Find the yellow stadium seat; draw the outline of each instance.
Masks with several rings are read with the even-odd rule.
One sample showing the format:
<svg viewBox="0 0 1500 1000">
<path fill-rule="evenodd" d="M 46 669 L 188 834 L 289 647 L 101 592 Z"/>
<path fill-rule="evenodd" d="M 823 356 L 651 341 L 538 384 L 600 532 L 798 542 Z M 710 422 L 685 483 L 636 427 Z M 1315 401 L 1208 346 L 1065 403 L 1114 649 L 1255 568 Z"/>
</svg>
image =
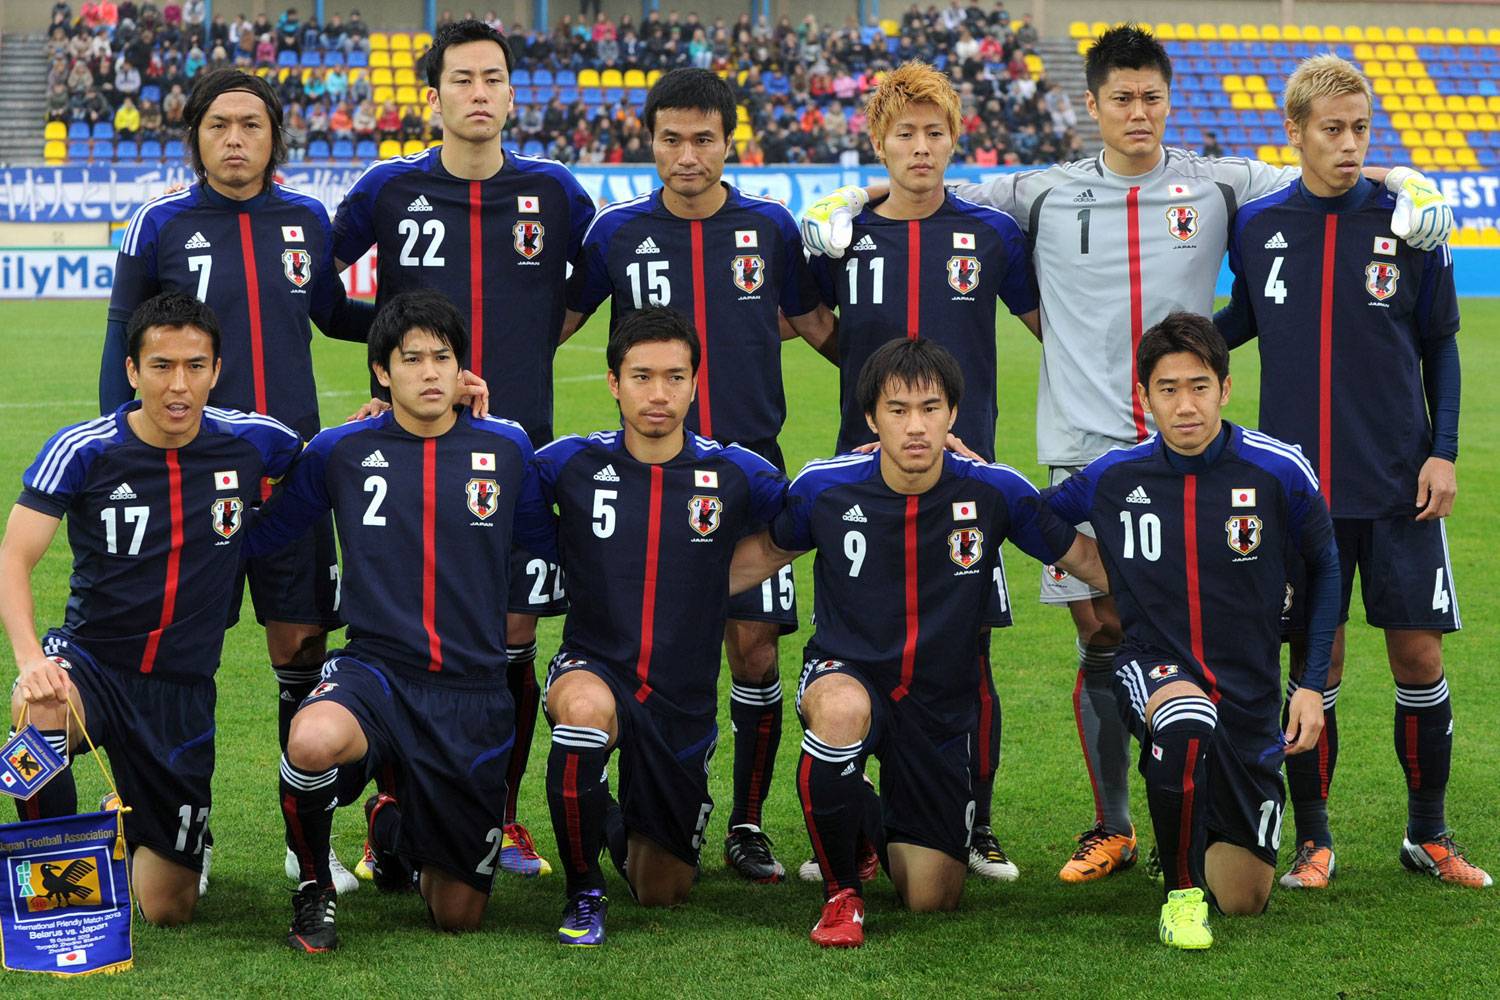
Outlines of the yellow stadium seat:
<svg viewBox="0 0 1500 1000">
<path fill-rule="evenodd" d="M 1366 40 L 1365 30 L 1362 26 L 1355 25 L 1347 26 L 1342 29 L 1345 42 L 1361 42 Z"/>
<path fill-rule="evenodd" d="M 1446 110 L 1451 113 L 1463 112 L 1467 107 L 1465 99 L 1462 95 L 1449 94 L 1444 96 L 1445 106 Z"/>
<path fill-rule="evenodd" d="M 1422 168 L 1430 168 L 1435 164 L 1435 159 L 1431 150 L 1425 147 L 1417 147 L 1411 151 L 1411 157 L 1413 165 Z"/>
<path fill-rule="evenodd" d="M 349 68 L 348 75 L 348 79 L 351 84 L 363 79 L 368 75 L 368 70 L 362 67 Z"/>
<path fill-rule="evenodd" d="M 1478 130 L 1479 126 L 1474 115 L 1468 112 L 1460 112 L 1455 117 L 1455 127 L 1462 132 L 1472 132 Z"/>
<path fill-rule="evenodd" d="M 371 71 L 371 82 L 372 86 L 391 86 L 395 83 L 392 71 L 388 68 L 379 68 Z"/>
<path fill-rule="evenodd" d="M 373 87 L 372 98 L 376 104 L 383 104 L 387 101 L 394 99 L 395 95 L 394 88 L 387 86 Z"/>
<path fill-rule="evenodd" d="M 1486 98 L 1487 106 L 1487 110 L 1492 113 L 1500 114 L 1500 95 L 1491 95 Z"/>
<path fill-rule="evenodd" d="M 1240 40 L 1239 30 L 1237 25 L 1233 24 L 1221 24 L 1216 27 L 1219 40 L 1230 41 L 1236 41 Z"/>
<path fill-rule="evenodd" d="M 402 155 L 410 155 L 421 152 L 426 147 L 420 140 L 412 139 L 405 142 L 402 147 Z"/>
<path fill-rule="evenodd" d="M 1281 40 L 1290 41 L 1297 41 L 1308 40 L 1301 26 L 1292 24 L 1294 25 L 1286 25 L 1280 28 L 1280 32 Z"/>
<path fill-rule="evenodd" d="M 1409 40 L 1406 28 L 1398 26 L 1384 28 L 1385 40 L 1394 43 L 1400 43 Z"/>
<path fill-rule="evenodd" d="M 1390 94 L 1380 97 L 1380 109 L 1388 113 L 1394 113 L 1402 110 L 1403 106 L 1402 98 L 1393 94 Z"/>
<path fill-rule="evenodd" d="M 1279 147 L 1272 145 L 1262 145 L 1257 148 L 1256 158 L 1271 165 L 1280 165 L 1280 151 Z"/>
<path fill-rule="evenodd" d="M 645 73 L 637 69 L 631 69 L 624 72 L 623 85 L 627 88 L 638 89 L 647 87 L 647 77 Z"/>
<path fill-rule="evenodd" d="M 442 140 L 437 138 L 427 141 L 427 148 L 432 148 L 442 146 Z"/>
<path fill-rule="evenodd" d="M 1027 54 L 1025 57 L 1026 66 L 1033 77 L 1040 77 L 1044 72 L 1045 67 L 1041 58 L 1034 54 Z"/>
<path fill-rule="evenodd" d="M 1461 45 L 1466 43 L 1466 34 L 1464 29 L 1454 27 L 1450 27 L 1445 31 L 1443 41 L 1451 45 Z"/>
<path fill-rule="evenodd" d="M 396 86 L 418 86 L 418 82 L 413 69 L 403 68 L 395 71 L 394 81 Z"/>
<path fill-rule="evenodd" d="M 401 143 L 397 140 L 384 140 L 379 144 L 378 154 L 381 159 L 389 159 L 401 155 Z"/>
<path fill-rule="evenodd" d="M 66 139 L 67 131 L 66 125 L 60 121 L 49 121 L 44 128 L 44 139 L 49 141 Z"/>
<path fill-rule="evenodd" d="M 1244 92 L 1236 92 L 1229 95 L 1231 100 L 1231 107 L 1236 110 L 1249 110 L 1253 108 L 1253 100 L 1251 94 Z"/>
<path fill-rule="evenodd" d="M 1461 131 L 1456 129 L 1446 129 L 1443 135 L 1445 146 L 1456 149 L 1466 147 L 1467 145 L 1467 140 Z"/>
<path fill-rule="evenodd" d="M 66 146 L 65 142 L 57 140 L 50 140 L 45 143 L 44 150 L 44 155 L 49 164 L 61 162 L 66 159 Z"/>
<path fill-rule="evenodd" d="M 1258 75 L 1250 75 L 1245 78 L 1245 89 L 1252 93 L 1258 93 L 1267 92 L 1267 87 L 1264 78 Z"/>
<path fill-rule="evenodd" d="M 1364 29 L 1365 41 L 1369 43 L 1377 43 L 1387 41 L 1386 31 L 1383 27 L 1377 26 L 1371 26 Z"/>
<path fill-rule="evenodd" d="M 1384 64 L 1376 60 L 1371 60 L 1362 64 L 1361 69 L 1365 76 L 1371 80 L 1386 79 Z"/>
<path fill-rule="evenodd" d="M 1076 39 L 1080 39 L 1090 37 L 1089 25 L 1085 22 L 1079 21 L 1070 22 L 1069 29 L 1069 37 Z"/>
<path fill-rule="evenodd" d="M 395 99 L 397 103 L 401 105 L 416 104 L 419 100 L 417 92 L 414 87 L 398 87 L 396 90 Z"/>
<path fill-rule="evenodd" d="M 1414 46 L 1410 44 L 1401 44 L 1395 48 L 1394 54 L 1393 58 L 1409 62 L 1418 61 L 1420 58 L 1417 53 Z"/>
<path fill-rule="evenodd" d="M 1399 131 L 1403 131 L 1412 128 L 1412 118 L 1407 112 L 1396 112 L 1390 115 L 1391 121 L 1391 127 Z"/>
<path fill-rule="evenodd" d="M 1321 28 L 1315 25 L 1310 25 L 1300 29 L 1300 40 L 1312 42 L 1319 42 L 1324 40 L 1324 36 Z M 1294 40 L 1291 31 L 1291 26 L 1288 26 L 1288 33 L 1284 36 L 1289 40 Z"/>
<path fill-rule="evenodd" d="M 430 122 L 433 113 L 433 109 L 430 103 L 422 105 L 422 116 L 424 123 Z"/>
<path fill-rule="evenodd" d="M 1491 27 L 1486 30 L 1486 44 L 1500 46 L 1500 27 Z"/>
<path fill-rule="evenodd" d="M 1371 80 L 1373 90 L 1376 95 L 1382 96 L 1396 93 L 1394 82 L 1386 78 L 1382 77 L 1380 78 Z"/>
<path fill-rule="evenodd" d="M 1424 64 L 1419 61 L 1402 61 L 1404 75 L 1415 79 L 1419 79 L 1428 75 Z"/>
<path fill-rule="evenodd" d="M 411 51 L 393 51 L 391 54 L 391 65 L 395 68 L 411 68 L 415 65 Z"/>
<path fill-rule="evenodd" d="M 1195 26 L 1189 23 L 1183 22 L 1178 22 L 1175 26 L 1174 30 L 1178 40 L 1196 40 L 1198 36 Z"/>
<path fill-rule="evenodd" d="M 749 124 L 741 124 L 736 126 L 732 138 L 737 142 L 741 142 L 749 139 L 753 137 L 753 130 Z"/>
<path fill-rule="evenodd" d="M 1281 160 L 1283 164 L 1290 165 L 1294 165 L 1300 163 L 1300 155 L 1296 149 L 1289 145 L 1282 145 L 1280 149 Z"/>
<path fill-rule="evenodd" d="M 1456 159 L 1452 149 L 1445 147 L 1440 147 L 1433 150 L 1434 160 L 1435 165 L 1442 167 L 1450 167 L 1456 165 Z"/>
<path fill-rule="evenodd" d="M 1388 61 L 1382 64 L 1383 74 L 1390 77 L 1397 78 L 1409 77 L 1404 64 L 1398 61 Z"/>
<path fill-rule="evenodd" d="M 1489 131 L 1494 131 L 1497 127 L 1497 117 L 1488 111 L 1477 114 L 1475 117 L 1476 125 L 1478 130 Z"/>
<path fill-rule="evenodd" d="M 410 35 L 406 33 L 399 32 L 393 33 L 389 36 L 389 47 L 393 50 L 399 50 L 410 51 L 412 48 L 412 41 Z"/>
<path fill-rule="evenodd" d="M 1262 40 L 1262 36 L 1260 26 L 1253 24 L 1245 24 L 1238 27 L 1241 40 L 1249 41 Z"/>
<path fill-rule="evenodd" d="M 1437 147 L 1443 145 L 1443 134 L 1435 128 L 1422 131 L 1422 144 L 1429 147 Z"/>
<path fill-rule="evenodd" d="M 1077 46 L 1077 51 L 1080 56 L 1086 55 L 1095 43 L 1095 39 L 1091 38 L 1078 39 Z"/>
<path fill-rule="evenodd" d="M 1454 118 L 1452 114 L 1447 112 L 1443 112 L 1433 115 L 1433 127 L 1442 130 L 1450 130 L 1456 128 Z"/>
<path fill-rule="evenodd" d="M 1409 130 L 1403 130 L 1400 134 L 1402 145 L 1409 148 L 1413 148 L 1421 144 L 1421 133 L 1414 129 Z"/>
<path fill-rule="evenodd" d="M 1224 91 L 1233 94 L 1246 90 L 1243 79 L 1237 74 L 1231 74 L 1223 77 L 1221 85 Z"/>
<path fill-rule="evenodd" d="M 1424 110 L 1435 113 L 1443 111 L 1445 107 L 1443 96 L 1435 94 L 1426 94 L 1421 96 Z"/>
<path fill-rule="evenodd" d="M 370 53 L 369 60 L 369 64 L 372 69 L 391 66 L 390 52 L 383 50 L 374 50 Z"/>
<path fill-rule="evenodd" d="M 1483 95 L 1472 94 L 1465 97 L 1465 111 L 1472 113 L 1480 113 L 1486 110 Z"/>
<path fill-rule="evenodd" d="M 600 80 L 601 86 L 608 88 L 618 88 L 624 86 L 622 73 L 619 69 L 613 68 L 609 68 L 602 71 L 600 75 Z"/>
<path fill-rule="evenodd" d="M 1416 86 L 1413 80 L 1403 78 L 1394 81 L 1395 93 L 1403 95 L 1416 95 Z M 1420 99 L 1418 102 L 1419 107 L 1416 109 L 1420 110 Z"/>
<path fill-rule="evenodd" d="M 1474 151 L 1466 146 L 1455 149 L 1455 158 L 1458 165 L 1467 168 L 1475 168 L 1479 166 L 1477 157 Z"/>
<path fill-rule="evenodd" d="M 897 20 L 889 18 L 880 20 L 879 25 L 883 33 L 888 37 L 897 37 L 900 33 L 900 26 Z"/>
<path fill-rule="evenodd" d="M 389 36 L 383 32 L 372 32 L 369 36 L 369 46 L 372 52 L 379 50 L 386 50 L 390 48 L 389 41 Z"/>
<path fill-rule="evenodd" d="M 741 104 L 737 105 L 736 120 L 737 127 L 746 125 L 751 122 L 751 116 L 747 105 Z"/>
<path fill-rule="evenodd" d="M 660 69 L 653 69 L 646 74 L 646 85 L 648 88 L 656 84 L 663 72 Z"/>
<path fill-rule="evenodd" d="M 1096 38 L 1110 29 L 1111 25 L 1103 21 L 1093 21 L 1090 26 L 1090 32 L 1091 36 Z"/>
<path fill-rule="evenodd" d="M 1334 25 L 1328 25 L 1323 28 L 1322 35 L 1322 41 L 1340 42 L 1344 40 L 1343 30 L 1340 26 Z"/>
<path fill-rule="evenodd" d="M 262 78 L 267 78 L 271 75 L 273 71 L 271 67 L 257 67 L 255 71 L 256 75 Z"/>
<path fill-rule="evenodd" d="M 1163 22 L 1155 25 L 1152 30 L 1158 40 L 1165 41 L 1170 41 L 1177 40 L 1177 36 L 1175 26 L 1171 23 Z"/>
<path fill-rule="evenodd" d="M 1282 40 L 1285 36 L 1283 28 L 1279 25 L 1273 24 L 1262 25 L 1260 31 L 1262 40 L 1271 41 L 1277 41 Z"/>
<path fill-rule="evenodd" d="M 1380 44 L 1373 46 L 1365 44 L 1355 46 L 1356 58 L 1369 59 L 1391 60 L 1396 58 L 1394 46 L 1387 44 Z M 1361 50 L 1373 53 L 1367 56 L 1360 56 Z"/>
<path fill-rule="evenodd" d="M 1219 38 L 1217 25 L 1208 23 L 1204 23 L 1197 26 L 1197 38 L 1200 40 L 1218 40 Z"/>
<path fill-rule="evenodd" d="M 1262 111 L 1275 111 L 1277 107 L 1275 100 L 1272 95 L 1267 92 L 1262 91 L 1250 95 L 1253 99 L 1253 108 Z"/>
<path fill-rule="evenodd" d="M 424 50 L 432 45 L 433 40 L 433 36 L 426 32 L 419 32 L 414 34 L 411 39 L 411 44 L 414 51 Z"/>
<path fill-rule="evenodd" d="M 1377 52 L 1376 48 L 1366 43 L 1362 43 L 1355 46 L 1353 51 L 1355 59 L 1363 63 L 1371 60 L 1377 58 Z"/>
<path fill-rule="evenodd" d="M 1428 130 L 1436 127 L 1434 119 L 1432 114 L 1427 112 L 1417 112 L 1411 116 L 1412 127 L 1422 130 Z"/>
<path fill-rule="evenodd" d="M 577 80 L 579 88 L 586 87 L 601 87 L 601 82 L 599 70 L 592 68 L 586 68 L 579 71 L 577 76 Z"/>
<path fill-rule="evenodd" d="M 299 73 L 299 78 L 301 83 L 305 88 L 314 71 L 310 68 L 302 68 Z M 282 79 L 286 78 L 283 74 Z M 283 70 L 284 75 L 287 72 Z"/>
</svg>

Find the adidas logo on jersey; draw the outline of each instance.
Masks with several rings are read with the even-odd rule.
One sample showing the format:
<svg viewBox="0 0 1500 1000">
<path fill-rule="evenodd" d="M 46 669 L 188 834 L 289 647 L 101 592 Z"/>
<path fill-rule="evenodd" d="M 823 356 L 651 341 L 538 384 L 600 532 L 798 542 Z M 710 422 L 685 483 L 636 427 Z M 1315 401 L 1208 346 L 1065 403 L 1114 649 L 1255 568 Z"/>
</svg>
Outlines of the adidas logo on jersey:
<svg viewBox="0 0 1500 1000">
<path fill-rule="evenodd" d="M 1126 496 L 1126 503 L 1150 505 L 1151 500 L 1142 487 L 1138 485 Z"/>
<path fill-rule="evenodd" d="M 866 234 L 850 248 L 853 251 L 858 251 L 873 250 L 877 249 L 875 242 L 870 234 Z"/>
<path fill-rule="evenodd" d="M 211 243 L 203 236 L 201 232 L 195 231 L 188 241 L 184 245 L 184 249 L 191 250 L 206 249 L 211 247 Z"/>
<path fill-rule="evenodd" d="M 593 477 L 594 481 L 620 483 L 620 478 L 610 463 L 595 473 Z"/>
<path fill-rule="evenodd" d="M 379 449 L 366 456 L 361 463 L 361 467 L 372 468 L 389 468 L 389 463 L 384 457 Z"/>
<path fill-rule="evenodd" d="M 1264 245 L 1265 249 L 1285 249 L 1289 246 L 1281 231 L 1277 231 Z"/>
<path fill-rule="evenodd" d="M 1073 203 L 1078 204 L 1094 204 L 1096 200 L 1092 189 L 1086 189 L 1074 197 Z"/>
<path fill-rule="evenodd" d="M 123 482 L 110 494 L 109 499 L 113 501 L 126 500 L 133 500 L 138 498 L 136 493 L 132 489 L 127 482 Z"/>
<path fill-rule="evenodd" d="M 855 773 L 856 767 L 854 762 L 850 761 L 840 774 L 840 777 L 846 777 L 854 773 Z"/>
<path fill-rule="evenodd" d="M 856 504 L 850 508 L 843 514 L 842 519 L 847 522 L 858 523 L 867 523 L 867 518 L 863 513 L 860 507 Z"/>
<path fill-rule="evenodd" d="M 420 195 L 408 205 L 407 212 L 433 212 L 433 207 L 424 195 Z"/>
<path fill-rule="evenodd" d="M 658 246 L 649 235 L 634 249 L 637 255 L 657 254 L 661 251 Z"/>
</svg>

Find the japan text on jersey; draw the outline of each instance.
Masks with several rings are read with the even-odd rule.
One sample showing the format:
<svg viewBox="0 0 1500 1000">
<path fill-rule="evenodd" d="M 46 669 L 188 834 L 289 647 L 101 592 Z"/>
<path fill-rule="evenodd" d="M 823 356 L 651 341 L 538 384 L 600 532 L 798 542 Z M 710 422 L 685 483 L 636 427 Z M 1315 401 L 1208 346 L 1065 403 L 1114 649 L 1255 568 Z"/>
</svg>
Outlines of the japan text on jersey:
<svg viewBox="0 0 1500 1000">
<path fill-rule="evenodd" d="M 138 304 L 163 291 L 181 291 L 209 304 L 221 326 L 223 371 L 209 399 L 213 405 L 269 414 L 309 436 L 318 430 L 318 404 L 310 361 L 311 322 L 328 331 L 346 296 L 333 264 L 331 229 L 326 209 L 312 197 L 277 183 L 245 202 L 228 199 L 201 183 L 145 204 L 125 229 L 110 307 L 111 323 L 125 324 Z"/>
<path fill-rule="evenodd" d="M 443 292 L 467 316 L 472 338 L 468 367 L 487 379 L 499 413 L 522 424 L 536 442 L 550 439 L 552 416 L 552 361 L 563 320 L 565 278 L 595 211 L 591 199 L 564 166 L 554 161 L 507 151 L 502 169 L 486 180 L 459 179 L 442 168 L 441 147 L 373 164 L 348 192 L 334 220 L 334 252 L 339 261 L 354 262 L 372 246 L 378 247 L 378 298 L 381 303 L 403 291 L 430 288 Z"/>
<path fill-rule="evenodd" d="M 923 220 L 891 220 L 868 208 L 855 219 L 851 245 L 843 260 L 815 257 L 812 267 L 825 302 L 839 313 L 838 336 L 842 415 L 836 450 L 842 453 L 874 439 L 855 398 L 855 384 L 865 361 L 885 342 L 903 337 L 925 336 L 953 352 L 965 374 L 965 391 L 954 432 L 980 454 L 992 457 L 998 408 L 995 383 L 997 299 L 1018 316 L 1037 308 L 1037 291 L 1026 242 L 1016 221 L 1003 213 L 974 205 L 951 194 L 934 214 Z"/>
<path fill-rule="evenodd" d="M 484 683 L 504 674 L 509 555 L 513 536 L 544 556 L 554 551 L 550 521 L 541 507 L 530 443 L 520 425 L 496 418 L 478 419 L 463 413 L 451 429 L 439 437 L 419 438 L 404 430 L 388 413 L 326 430 L 311 441 L 250 535 L 250 554 L 271 552 L 294 540 L 325 511 L 333 510 L 343 564 L 340 613 L 348 623 L 348 646 L 355 655 L 362 651 L 396 668 L 441 677 L 445 683 Z"/>
<path fill-rule="evenodd" d="M 867 670 L 874 683 L 894 700 L 909 698 L 946 724 L 959 726 L 977 710 L 976 692 L 981 683 L 979 636 L 999 573 L 999 546 L 1006 540 L 1047 564 L 1066 554 L 1077 533 L 1036 503 L 1037 492 L 1018 472 L 1005 466 L 977 463 L 946 452 L 941 479 L 924 495 L 903 495 L 892 491 L 881 476 L 878 454 L 848 455 L 809 464 L 791 483 L 785 512 L 772 523 L 772 538 L 780 548 L 795 551 L 816 549 L 815 632 L 810 644 L 820 656 L 852 662 Z"/>
<path fill-rule="evenodd" d="M 1203 684 L 1224 719 L 1244 733 L 1263 733 L 1269 718 L 1274 726 L 1280 700 L 1280 618 L 1286 598 L 1286 559 L 1291 550 L 1315 555 L 1324 551 L 1332 538 L 1332 524 L 1310 466 L 1295 447 L 1256 431 L 1229 426 L 1219 455 L 1187 473 L 1173 467 L 1159 438 L 1107 454 L 1045 494 L 1047 504 L 1062 519 L 1092 524 L 1126 636 L 1119 658 L 1170 658 Z"/>
<path fill-rule="evenodd" d="M 1219 319 L 1232 345 L 1258 335 L 1262 365 L 1261 426 L 1266 432 L 1299 445 L 1311 464 L 1335 516 L 1367 518 L 1410 514 L 1420 471 L 1433 446 L 1422 360 L 1425 349 L 1457 334 L 1459 317 L 1451 254 L 1446 245 L 1428 253 L 1412 249 L 1389 231 L 1395 196 L 1366 180 L 1338 199 L 1314 199 L 1299 182 L 1246 205 L 1236 220 L 1229 261 L 1236 277 L 1230 306 Z"/>
<path fill-rule="evenodd" d="M 692 716 L 712 716 L 715 710 L 720 650 L 727 613 L 729 568 L 736 543 L 753 527 L 768 522 L 782 510 L 786 482 L 774 466 L 748 450 L 689 434 L 680 455 L 660 465 L 637 462 L 624 447 L 622 431 L 607 431 L 585 437 L 567 436 L 541 449 L 536 458 L 544 501 L 557 507 L 562 568 L 568 575 L 571 603 L 561 648 L 600 659 L 634 685 L 641 702 L 664 703 Z"/>
<path fill-rule="evenodd" d="M 1167 146 L 1156 168 L 1139 176 L 1119 175 L 1104 165 L 1102 156 L 999 177 L 986 183 L 959 186 L 960 196 L 1010 212 L 1025 229 L 1032 243 L 1042 305 L 1043 349 L 1037 401 L 1038 461 L 1051 466 L 1082 466 L 1114 447 L 1139 443 L 1154 429 L 1135 395 L 1134 352 L 1144 331 L 1175 310 L 1211 315 L 1216 281 L 1236 208 L 1297 178 L 1298 168 L 1276 168 L 1240 157 L 1208 158 Z"/>
<path fill-rule="evenodd" d="M 77 642 L 103 666 L 171 678 L 210 678 L 217 668 L 250 505 L 258 501 L 261 477 L 281 477 L 302 445 L 296 433 L 270 417 L 206 407 L 198 436 L 181 448 L 161 449 L 144 444 L 131 430 L 126 416 L 141 405 L 132 401 L 113 413 L 57 432 L 24 474 L 19 504 L 66 521 L 73 557 L 72 586 L 62 633 Z"/>
<path fill-rule="evenodd" d="M 701 353 L 696 399 L 686 421 L 689 429 L 724 441 L 763 442 L 775 440 L 787 415 L 781 373 L 781 339 L 777 312 L 796 318 L 814 310 L 819 302 L 795 221 L 782 204 L 726 186 L 727 198 L 720 210 L 705 220 L 686 220 L 673 215 L 662 203 L 661 190 L 602 208 L 584 239 L 583 251 L 568 288 L 568 308 L 587 314 L 609 299 L 612 324 L 628 312 L 647 306 L 668 306 L 688 318 L 699 333 Z"/>
</svg>

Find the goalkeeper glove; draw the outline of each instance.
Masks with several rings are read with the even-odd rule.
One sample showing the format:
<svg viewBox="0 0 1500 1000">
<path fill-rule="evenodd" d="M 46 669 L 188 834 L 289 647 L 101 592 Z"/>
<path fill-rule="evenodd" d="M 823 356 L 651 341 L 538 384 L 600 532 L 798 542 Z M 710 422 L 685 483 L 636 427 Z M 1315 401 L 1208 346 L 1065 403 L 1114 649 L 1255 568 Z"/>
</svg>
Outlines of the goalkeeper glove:
<svg viewBox="0 0 1500 1000">
<path fill-rule="evenodd" d="M 842 257 L 852 238 L 852 220 L 866 205 L 869 197 L 863 188 L 856 186 L 845 186 L 836 189 L 815 202 L 805 210 L 800 225 L 804 245 L 814 254 L 827 256 L 836 259 Z"/>
</svg>

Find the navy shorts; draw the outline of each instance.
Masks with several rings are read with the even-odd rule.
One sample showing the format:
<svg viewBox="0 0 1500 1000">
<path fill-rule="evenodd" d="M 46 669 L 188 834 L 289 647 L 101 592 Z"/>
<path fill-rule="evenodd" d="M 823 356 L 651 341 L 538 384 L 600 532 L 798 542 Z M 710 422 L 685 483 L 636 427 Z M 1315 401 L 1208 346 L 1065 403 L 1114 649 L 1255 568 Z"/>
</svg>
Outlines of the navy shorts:
<svg viewBox="0 0 1500 1000">
<path fill-rule="evenodd" d="M 62 658 L 79 693 L 88 732 L 95 745 L 108 751 L 110 768 L 123 804 L 132 808 L 124 817 L 126 840 L 132 848 L 146 846 L 177 864 L 197 872 L 202 870 L 204 835 L 209 823 L 214 756 L 216 686 L 212 678 L 183 682 L 100 665 L 81 647 L 55 632 L 48 632 L 43 644 L 47 655 Z"/>
<path fill-rule="evenodd" d="M 1226 842 L 1250 851 L 1268 865 L 1276 865 L 1285 800 L 1285 789 L 1281 773 L 1284 757 L 1279 720 L 1274 715 L 1249 731 L 1228 723 L 1222 710 L 1207 754 L 1206 777 L 1208 810 L 1206 817 L 1207 843 Z M 1144 776 L 1152 743 L 1143 710 L 1155 692 L 1167 684 L 1186 680 L 1208 693 L 1201 680 L 1182 670 L 1174 660 L 1137 657 L 1118 664 L 1115 676 L 1115 695 L 1121 712 L 1140 744 L 1139 769 Z"/>
<path fill-rule="evenodd" d="M 1462 628 L 1444 521 L 1417 521 L 1410 516 L 1375 519 L 1338 518 L 1333 521 L 1341 568 L 1340 623 L 1348 621 L 1355 573 L 1360 577 L 1367 624 L 1382 629 L 1414 629 L 1453 632 Z M 1283 617 L 1283 634 L 1299 634 L 1305 631 L 1305 568 L 1299 555 L 1288 558 L 1289 601 Z"/>
<path fill-rule="evenodd" d="M 637 684 L 606 663 L 564 650 L 559 652 L 548 667 L 547 688 L 562 674 L 582 669 L 600 678 L 614 695 L 618 724 L 618 799 L 627 831 L 647 838 L 687 864 L 697 865 L 702 840 L 714 803 L 708 787 L 708 766 L 717 745 L 718 731 L 714 718 L 695 718 L 640 704 L 635 696 Z"/>
<path fill-rule="evenodd" d="M 513 547 L 510 556 L 510 577 L 508 607 L 509 613 L 546 617 L 565 615 L 569 608 L 561 566 L 532 555 L 519 547 Z"/>
<path fill-rule="evenodd" d="M 506 773 L 515 735 L 513 700 L 502 681 L 487 687 L 463 686 L 395 671 L 372 657 L 356 659 L 340 649 L 325 662 L 321 682 L 303 702 L 331 701 L 349 710 L 359 722 L 370 748 L 364 761 L 354 766 L 359 785 L 379 772 L 393 775 L 402 818 L 396 850 L 415 867 L 438 867 L 481 892 L 489 893 L 500 851 L 507 792 Z M 345 793 L 350 785 L 340 780 L 340 790 Z"/>
<path fill-rule="evenodd" d="M 788 565 L 756 587 L 729 598 L 727 618 L 738 621 L 760 621 L 778 624 L 782 635 L 794 633 L 798 628 L 795 578 L 792 566 Z M 737 442 L 740 446 L 762 457 L 785 475 L 786 470 L 785 461 L 778 442 L 773 440 Z M 749 533 L 753 534 L 763 529 L 763 525 L 756 525 Z"/>
<path fill-rule="evenodd" d="M 910 697 L 897 702 L 874 686 L 864 671 L 855 664 L 825 657 L 810 646 L 805 652 L 797 699 L 798 714 L 805 730 L 808 724 L 801 714 L 802 697 L 808 685 L 830 672 L 847 675 L 864 686 L 871 704 L 871 728 L 864 742 L 865 754 L 877 757 L 881 763 L 879 789 L 886 840 L 938 850 L 966 864 L 975 811 L 972 781 L 974 765 L 972 726 L 946 732 Z"/>
</svg>

